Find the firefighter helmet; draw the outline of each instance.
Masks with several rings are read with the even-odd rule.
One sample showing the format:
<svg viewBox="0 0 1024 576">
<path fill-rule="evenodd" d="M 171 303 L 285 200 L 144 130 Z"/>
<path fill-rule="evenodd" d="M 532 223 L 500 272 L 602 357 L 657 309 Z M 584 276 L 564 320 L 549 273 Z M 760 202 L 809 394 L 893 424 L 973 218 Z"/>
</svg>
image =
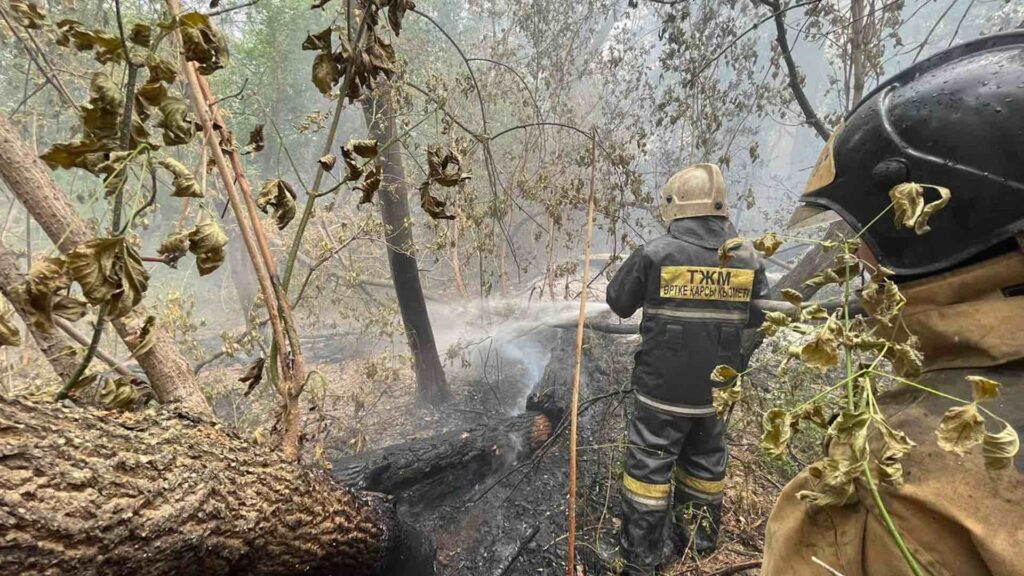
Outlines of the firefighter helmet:
<svg viewBox="0 0 1024 576">
<path fill-rule="evenodd" d="M 703 216 L 728 216 L 728 209 L 725 203 L 725 186 L 722 174 L 717 165 L 704 163 L 691 166 L 673 175 L 662 189 L 661 196 L 661 216 L 666 224 L 676 219 Z"/>
<path fill-rule="evenodd" d="M 822 152 L 801 197 L 802 207 L 793 215 L 792 226 L 822 210 L 833 210 L 861 235 L 882 264 L 903 276 L 927 275 L 953 267 L 1020 234 L 1024 225 L 1024 30 L 976 39 L 939 53 L 894 75 L 863 98 L 836 130 Z M 952 195 L 948 205 L 929 220 L 932 231 L 919 237 L 913 229 L 897 228 L 891 215 L 878 218 L 890 206 L 889 189 L 903 181 L 947 187 Z"/>
</svg>

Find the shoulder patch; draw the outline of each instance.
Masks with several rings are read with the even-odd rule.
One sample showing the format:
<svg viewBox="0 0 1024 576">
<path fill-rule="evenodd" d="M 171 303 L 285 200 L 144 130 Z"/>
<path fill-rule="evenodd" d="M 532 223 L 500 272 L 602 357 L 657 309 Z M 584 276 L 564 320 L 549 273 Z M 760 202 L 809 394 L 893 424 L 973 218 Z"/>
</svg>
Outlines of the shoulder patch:
<svg viewBox="0 0 1024 576">
<path fill-rule="evenodd" d="M 743 302 L 751 301 L 755 270 L 732 268 L 686 266 L 662 266 L 660 274 L 660 297 L 665 298 Z"/>
</svg>

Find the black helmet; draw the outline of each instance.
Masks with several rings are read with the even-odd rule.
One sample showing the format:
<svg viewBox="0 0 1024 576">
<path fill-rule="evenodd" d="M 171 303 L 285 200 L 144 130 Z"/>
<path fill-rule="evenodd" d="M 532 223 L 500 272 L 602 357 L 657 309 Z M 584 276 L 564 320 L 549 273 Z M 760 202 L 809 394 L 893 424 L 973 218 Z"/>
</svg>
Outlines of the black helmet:
<svg viewBox="0 0 1024 576">
<path fill-rule="evenodd" d="M 868 227 L 862 236 L 881 263 L 901 276 L 921 276 L 948 269 L 1017 235 L 1024 227 L 1024 30 L 979 39 L 945 50 L 891 77 L 866 96 L 837 129 L 819 157 L 791 226 L 824 209 L 835 211 L 858 232 Z M 889 190 L 903 181 L 947 187 L 952 195 L 948 205 L 928 220 L 932 231 L 919 237 L 913 229 L 896 228 L 892 213 L 877 218 L 890 205 Z"/>
</svg>

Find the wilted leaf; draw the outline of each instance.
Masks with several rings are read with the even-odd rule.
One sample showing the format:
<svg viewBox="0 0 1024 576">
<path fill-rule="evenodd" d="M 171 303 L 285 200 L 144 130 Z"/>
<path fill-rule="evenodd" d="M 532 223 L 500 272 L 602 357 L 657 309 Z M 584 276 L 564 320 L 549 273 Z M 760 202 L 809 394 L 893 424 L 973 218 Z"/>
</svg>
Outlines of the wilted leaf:
<svg viewBox="0 0 1024 576">
<path fill-rule="evenodd" d="M 779 457 L 786 453 L 786 448 L 792 433 L 792 417 L 788 411 L 775 407 L 764 414 L 762 422 L 762 435 L 760 444 L 762 449 L 771 457 Z"/>
<path fill-rule="evenodd" d="M 388 19 L 389 25 L 396 37 L 400 35 L 402 23 L 406 10 L 415 8 L 415 3 L 411 0 L 385 0 L 382 5 L 387 5 L 388 9 Z"/>
<path fill-rule="evenodd" d="M 994 434 L 986 432 L 984 436 L 982 452 L 987 470 L 994 471 L 1002 470 L 1011 467 L 1015 457 L 1019 451 L 1020 443 L 1018 435 L 1014 428 L 1007 423 L 1003 423 L 1003 428 L 1001 432 Z"/>
<path fill-rule="evenodd" d="M 358 180 L 363 175 L 363 168 L 361 164 L 358 160 L 355 152 L 350 143 L 342 147 L 341 151 L 343 160 L 346 168 L 346 174 L 343 182 L 350 182 Z"/>
<path fill-rule="evenodd" d="M 872 281 L 865 286 L 861 293 L 861 298 L 866 308 L 875 320 L 888 327 L 893 327 L 893 321 L 902 311 L 907 301 L 895 283 L 888 280 Z"/>
<path fill-rule="evenodd" d="M 247 384 L 246 390 L 242 396 L 249 397 L 258 386 L 262 380 L 265 361 L 264 357 L 257 357 L 248 367 L 245 374 L 238 379 L 240 383 Z"/>
<path fill-rule="evenodd" d="M 796 497 L 809 504 L 822 507 L 835 506 L 844 506 L 858 501 L 854 482 L 859 476 L 862 471 L 862 465 L 856 461 L 829 456 L 813 464 L 808 468 L 808 472 L 814 480 L 813 484 L 814 490 L 805 490 L 798 493 Z"/>
<path fill-rule="evenodd" d="M 804 282 L 804 286 L 816 287 L 820 288 L 832 284 L 842 283 L 855 278 L 859 275 L 861 268 L 861 263 L 856 257 L 851 254 L 844 253 L 837 256 L 831 267 L 816 275 Z"/>
<path fill-rule="evenodd" d="M 107 318 L 116 319 L 125 316 L 140 302 L 148 286 L 149 277 L 135 248 L 129 244 L 124 236 L 107 238 L 97 238 L 81 244 L 67 255 L 67 269 L 71 276 L 82 288 L 84 297 L 92 304 L 97 305 L 104 303 L 109 304 Z"/>
<path fill-rule="evenodd" d="M 347 145 L 357 155 L 365 159 L 374 159 L 378 154 L 378 142 L 374 139 L 368 139 L 366 140 L 350 140 Z"/>
<path fill-rule="evenodd" d="M 264 124 L 257 124 L 250 133 L 248 143 L 243 150 L 243 155 L 262 151 L 265 147 L 265 141 L 263 132 L 264 128 Z"/>
<path fill-rule="evenodd" d="M 257 205 L 264 213 L 268 213 L 269 208 L 273 209 L 278 229 L 283 230 L 294 218 L 296 214 L 295 193 L 291 186 L 282 179 L 273 179 L 264 184 L 257 198 Z"/>
<path fill-rule="evenodd" d="M 765 318 L 760 330 L 768 337 L 774 336 L 780 328 L 786 327 L 790 324 L 791 320 L 785 313 L 770 311 L 765 313 Z"/>
<path fill-rule="evenodd" d="M 12 299 L 17 302 L 22 311 L 30 316 L 34 327 L 43 332 L 52 333 L 54 329 L 52 316 L 57 316 L 73 321 L 77 321 L 86 314 L 85 303 L 78 299 L 65 294 L 71 283 L 64 260 L 56 257 L 45 257 L 34 262 L 29 275 L 25 282 L 12 291 Z"/>
<path fill-rule="evenodd" d="M 728 413 L 730 407 L 740 400 L 742 396 L 742 378 L 733 385 L 712 389 L 713 405 L 719 418 L 724 418 Z"/>
<path fill-rule="evenodd" d="M 12 317 L 13 310 L 6 305 L 0 306 L 0 346 L 20 346 L 22 341 L 20 332 L 13 322 Z"/>
<path fill-rule="evenodd" d="M 132 409 L 140 398 L 140 394 L 132 382 L 125 378 L 106 378 L 103 382 L 98 395 L 98 399 L 101 404 L 109 408 L 122 411 Z"/>
<path fill-rule="evenodd" d="M 710 377 L 713 382 L 722 383 L 726 383 L 739 376 L 739 372 L 727 365 L 718 365 L 712 372 Z"/>
<path fill-rule="evenodd" d="M 318 51 L 328 53 L 332 51 L 332 43 L 331 41 L 332 29 L 329 27 L 315 34 L 308 34 L 301 46 L 302 50 L 313 51 Z"/>
<path fill-rule="evenodd" d="M 826 370 L 837 365 L 839 361 L 839 352 L 834 334 L 829 329 L 821 329 L 813 340 L 804 345 L 801 349 L 800 356 L 802 362 L 809 366 L 822 370 Z"/>
<path fill-rule="evenodd" d="M 228 237 L 215 221 L 209 220 L 197 225 L 189 234 L 189 251 L 196 256 L 197 266 L 200 276 L 204 276 L 213 272 L 223 263 L 225 256 L 224 248 L 228 241 Z"/>
<path fill-rule="evenodd" d="M 92 75 L 90 86 L 90 97 L 89 102 L 81 106 L 81 118 L 86 139 L 104 142 L 109 142 L 111 146 L 116 146 L 119 141 L 123 103 L 123 97 L 119 88 L 105 72 L 97 72 Z"/>
<path fill-rule="evenodd" d="M 128 39 L 132 43 L 145 48 L 149 48 L 152 40 L 152 27 L 143 23 L 137 23 L 132 26 Z"/>
<path fill-rule="evenodd" d="M 168 84 L 174 83 L 177 77 L 178 69 L 174 62 L 161 57 L 151 52 L 146 55 L 145 65 L 149 73 L 147 82 L 162 82 Z"/>
<path fill-rule="evenodd" d="M 332 170 L 336 164 L 337 160 L 337 156 L 333 154 L 326 154 L 319 159 L 318 162 L 322 169 L 328 172 Z"/>
<path fill-rule="evenodd" d="M 354 188 L 361 193 L 359 204 L 364 204 L 372 202 L 375 194 L 381 185 L 382 177 L 382 172 L 379 166 L 374 166 L 364 177 L 363 181 Z"/>
<path fill-rule="evenodd" d="M 16 23 L 21 26 L 31 30 L 38 30 L 42 28 L 42 24 L 46 21 L 46 14 L 45 10 L 34 3 L 21 0 L 10 0 L 9 6 L 13 13 L 13 18 Z"/>
<path fill-rule="evenodd" d="M 979 402 L 997 398 L 1000 396 L 1001 383 L 981 376 L 967 376 L 966 379 L 972 383 L 973 391 L 973 398 L 975 402 Z"/>
<path fill-rule="evenodd" d="M 443 147 L 439 145 L 429 145 L 427 152 L 428 174 L 428 182 L 436 183 L 444 187 L 452 187 L 472 177 L 463 171 L 461 155 L 452 147 Z"/>
<path fill-rule="evenodd" d="M 778 249 L 782 246 L 782 242 L 775 233 L 769 232 L 760 238 L 754 241 L 753 245 L 755 249 L 764 254 L 765 257 L 770 257 L 774 255 Z"/>
<path fill-rule="evenodd" d="M 342 78 L 343 70 L 332 53 L 317 53 L 312 65 L 311 79 L 313 83 L 322 94 L 328 94 L 336 83 Z"/>
<path fill-rule="evenodd" d="M 101 64 L 123 59 L 123 47 L 119 37 L 100 30 L 89 30 L 80 22 L 69 19 L 59 21 L 55 25 L 59 32 L 56 42 L 59 46 L 72 47 L 79 52 L 95 50 L 94 58 Z"/>
<path fill-rule="evenodd" d="M 801 322 L 807 322 L 815 320 L 826 320 L 829 316 L 828 312 L 823 307 L 818 304 L 813 304 L 801 309 L 800 318 Z"/>
<path fill-rule="evenodd" d="M 886 351 L 885 356 L 892 364 L 894 372 L 901 377 L 911 379 L 920 376 L 923 371 L 923 358 L 919 350 L 908 344 L 900 344 L 890 343 Z"/>
<path fill-rule="evenodd" d="M 170 157 L 165 157 L 158 160 L 158 164 L 163 167 L 171 173 L 173 177 L 172 184 L 174 189 L 171 196 L 178 197 L 202 198 L 203 195 L 193 175 L 184 165 Z"/>
<path fill-rule="evenodd" d="M 945 450 L 954 452 L 961 455 L 965 454 L 975 446 L 983 441 L 985 433 L 984 428 L 984 419 L 979 412 L 975 403 L 952 407 L 947 410 L 942 419 L 936 432 L 938 445 Z"/>
<path fill-rule="evenodd" d="M 795 410 L 791 411 L 791 418 L 795 428 L 801 421 L 809 421 L 820 428 L 825 429 L 829 428 L 829 424 L 822 405 L 817 403 L 805 404 Z"/>
<path fill-rule="evenodd" d="M 455 216 L 447 213 L 445 210 L 447 203 L 431 194 L 430 189 L 430 180 L 425 180 L 420 187 L 421 207 L 432 219 L 441 219 L 454 220 Z"/>
<path fill-rule="evenodd" d="M 156 316 L 149 315 L 145 319 L 142 326 L 141 326 L 135 339 L 134 349 L 132 351 L 132 355 L 137 358 L 151 349 L 154 343 L 154 329 L 156 325 Z"/>
<path fill-rule="evenodd" d="M 882 481 L 897 487 L 901 486 L 903 482 L 903 472 L 901 460 L 916 444 L 908 438 L 904 432 L 894 429 L 882 418 L 877 417 L 872 420 L 875 427 L 881 434 L 884 442 L 884 448 L 878 462 L 882 473 L 881 477 Z"/>
<path fill-rule="evenodd" d="M 164 258 L 165 263 L 175 269 L 178 261 L 189 251 L 189 234 L 184 232 L 175 232 L 166 237 L 161 243 L 156 251 Z"/>
<path fill-rule="evenodd" d="M 179 96 L 168 93 L 158 106 L 161 116 L 156 126 L 163 130 L 162 137 L 164 144 L 168 146 L 176 146 L 186 144 L 190 142 L 195 133 L 195 125 L 188 116 L 186 102 Z"/>
<path fill-rule="evenodd" d="M 732 238 L 725 241 L 718 249 L 718 255 L 720 266 L 723 267 L 727 266 L 728 262 L 735 256 L 735 252 L 743 245 L 743 238 Z"/>
<path fill-rule="evenodd" d="M 896 185 L 890 190 L 889 195 L 893 203 L 896 227 L 913 228 L 916 234 L 922 235 L 930 231 L 928 224 L 929 218 L 948 204 L 950 197 L 950 190 L 944 187 L 910 182 Z M 924 196 L 924 190 L 926 186 L 939 192 L 940 199 L 925 205 Z"/>
<path fill-rule="evenodd" d="M 797 307 L 801 307 L 803 302 L 803 295 L 799 292 L 793 289 L 782 289 L 781 294 L 784 299 L 791 304 Z"/>
<path fill-rule="evenodd" d="M 226 39 L 213 23 L 207 15 L 193 12 L 179 16 L 178 20 L 182 41 L 182 51 L 187 61 L 199 64 L 198 68 L 199 74 L 208 75 L 224 67 L 229 59 L 229 52 Z"/>
</svg>

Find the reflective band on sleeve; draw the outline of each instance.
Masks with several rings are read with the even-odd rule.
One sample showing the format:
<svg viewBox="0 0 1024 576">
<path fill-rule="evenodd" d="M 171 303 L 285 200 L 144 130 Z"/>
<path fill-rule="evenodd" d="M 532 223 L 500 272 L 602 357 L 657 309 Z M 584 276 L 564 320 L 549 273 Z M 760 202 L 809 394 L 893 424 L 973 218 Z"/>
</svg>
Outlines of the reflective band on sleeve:
<svg viewBox="0 0 1024 576">
<path fill-rule="evenodd" d="M 705 309 L 695 308 L 672 308 L 644 307 L 644 315 L 654 315 L 685 319 L 695 321 L 730 321 L 740 323 L 746 323 L 748 319 L 748 310 L 742 310 Z"/>
<path fill-rule="evenodd" d="M 668 508 L 670 500 L 671 488 L 671 484 L 653 484 L 642 482 L 624 473 L 623 480 L 624 495 L 631 500 L 650 507 L 658 509 L 663 509 Z"/>
<path fill-rule="evenodd" d="M 634 393 L 639 402 L 655 409 L 665 412 L 677 415 L 690 416 L 708 416 L 716 414 L 716 409 L 713 405 L 709 406 L 700 406 L 678 405 L 671 404 L 652 399 L 638 392 Z"/>
<path fill-rule="evenodd" d="M 720 494 L 724 491 L 725 485 L 724 479 L 714 481 L 697 478 L 688 474 L 680 468 L 676 467 L 673 471 L 673 480 L 676 485 L 684 487 L 689 492 L 711 497 Z"/>
</svg>

